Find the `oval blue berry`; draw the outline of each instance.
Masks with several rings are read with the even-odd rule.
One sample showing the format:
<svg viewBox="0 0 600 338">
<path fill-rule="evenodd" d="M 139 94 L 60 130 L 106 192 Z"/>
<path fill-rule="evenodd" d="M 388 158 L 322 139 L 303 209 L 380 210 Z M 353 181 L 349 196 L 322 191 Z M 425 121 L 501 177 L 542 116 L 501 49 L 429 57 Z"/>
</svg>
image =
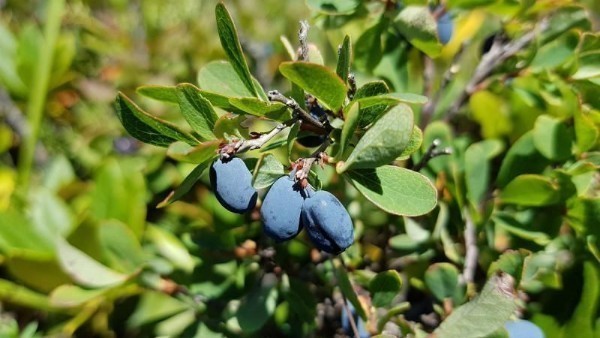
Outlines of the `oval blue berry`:
<svg viewBox="0 0 600 338">
<path fill-rule="evenodd" d="M 252 175 L 242 160 L 238 158 L 233 158 L 225 161 L 218 159 L 212 164 L 210 171 L 210 181 L 218 201 L 228 210 L 237 213 L 244 213 L 250 211 L 255 207 L 257 198 L 257 192 L 252 185 Z"/>
<path fill-rule="evenodd" d="M 266 234 L 278 242 L 288 240 L 296 236 L 301 229 L 300 216 L 305 197 L 303 189 L 290 178 L 287 175 L 278 179 L 271 187 L 264 199 L 261 208 L 261 216 L 263 223 L 263 228 Z"/>
<path fill-rule="evenodd" d="M 321 250 L 331 253 L 340 253 L 349 247 L 354 242 L 353 233 L 353 225 L 350 216 L 345 208 L 337 198 L 332 194 L 326 191 L 321 190 L 311 194 L 309 198 L 305 200 L 302 212 L 302 222 L 315 246 Z"/>
</svg>

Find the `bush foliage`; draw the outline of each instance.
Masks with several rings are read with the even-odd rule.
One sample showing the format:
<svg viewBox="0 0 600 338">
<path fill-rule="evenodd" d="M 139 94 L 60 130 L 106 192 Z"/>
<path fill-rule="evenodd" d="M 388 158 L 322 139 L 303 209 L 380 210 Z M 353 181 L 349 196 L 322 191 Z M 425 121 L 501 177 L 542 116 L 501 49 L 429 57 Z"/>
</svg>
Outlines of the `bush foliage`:
<svg viewBox="0 0 600 338">
<path fill-rule="evenodd" d="M 150 336 L 203 337 L 271 336 L 488 337 L 543 336 L 548 337 L 600 337 L 600 171 L 600 7 L 595 1 L 509 1 L 487 0 L 409 1 L 332 0 L 219 2 L 215 1 L 50 1 L 0 2 L 0 113 L 4 122 L 0 129 L 0 337 L 143 337 Z"/>
</svg>

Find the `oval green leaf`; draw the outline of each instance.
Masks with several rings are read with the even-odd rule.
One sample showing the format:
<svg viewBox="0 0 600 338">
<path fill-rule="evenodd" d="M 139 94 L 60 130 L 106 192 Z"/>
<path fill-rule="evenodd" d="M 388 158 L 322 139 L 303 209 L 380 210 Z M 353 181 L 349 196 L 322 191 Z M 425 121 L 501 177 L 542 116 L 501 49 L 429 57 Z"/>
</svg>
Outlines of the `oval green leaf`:
<svg viewBox="0 0 600 338">
<path fill-rule="evenodd" d="M 346 95 L 347 89 L 343 81 L 333 72 L 327 68 L 317 64 L 305 62 L 284 62 L 280 64 L 279 69 L 282 75 L 303 89 L 303 90 L 316 97 L 323 106 L 332 111 L 337 112 L 344 102 Z"/>
<path fill-rule="evenodd" d="M 500 193 L 499 197 L 502 203 L 515 204 L 526 206 L 542 206 L 555 204 L 560 201 L 560 193 L 557 185 L 548 178 L 540 175 L 525 174 L 518 176 L 507 185 Z"/>
<path fill-rule="evenodd" d="M 384 211 L 392 214 L 410 216 L 417 216 L 425 214 L 432 210 L 435 206 L 437 202 L 437 191 L 429 179 L 421 174 L 404 168 L 392 166 L 383 166 L 375 169 L 352 170 L 347 173 L 347 177 L 356 188 L 369 200 Z"/>
<path fill-rule="evenodd" d="M 368 168 L 372 168 L 387 164 L 394 160 L 404 151 L 410 140 L 413 130 L 414 119 L 412 110 L 408 105 L 400 104 L 391 108 L 378 119 L 367 131 L 360 140 L 346 161 L 338 168 L 338 172 L 341 173 L 352 168 L 357 169 Z"/>
<path fill-rule="evenodd" d="M 119 119 L 124 127 L 130 135 L 142 142 L 158 146 L 165 147 L 176 141 L 182 141 L 192 145 L 199 143 L 192 136 L 182 131 L 174 125 L 149 114 L 144 111 L 122 93 L 119 93 L 115 103 L 115 108 Z"/>
</svg>

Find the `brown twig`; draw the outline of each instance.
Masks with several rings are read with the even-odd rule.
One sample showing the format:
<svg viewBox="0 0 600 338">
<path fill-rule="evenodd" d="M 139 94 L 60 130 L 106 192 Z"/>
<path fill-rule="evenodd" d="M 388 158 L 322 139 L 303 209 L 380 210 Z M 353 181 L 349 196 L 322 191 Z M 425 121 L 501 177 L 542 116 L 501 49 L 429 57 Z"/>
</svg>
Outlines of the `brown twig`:
<svg viewBox="0 0 600 338">
<path fill-rule="evenodd" d="M 270 90 L 267 95 L 270 101 L 276 102 L 280 102 L 284 104 L 291 109 L 294 116 L 315 126 L 321 129 L 328 130 L 331 128 L 328 124 L 325 124 L 318 120 L 301 108 L 299 104 L 293 99 L 285 96 L 276 90 Z"/>
<path fill-rule="evenodd" d="M 437 149 L 441 145 L 441 141 L 438 139 L 434 139 L 432 143 L 429 147 L 426 152 L 421 159 L 417 164 L 413 166 L 412 170 L 416 171 L 420 171 L 430 160 L 436 157 L 444 155 L 448 155 L 452 153 L 452 148 Z"/>
<path fill-rule="evenodd" d="M 308 41 L 308 32 L 310 27 L 307 21 L 303 20 L 304 21 L 300 21 L 300 29 L 298 33 L 298 37 L 300 45 L 299 54 L 298 52 L 297 59 L 299 61 L 309 61 L 309 49 L 307 39 Z"/>
</svg>

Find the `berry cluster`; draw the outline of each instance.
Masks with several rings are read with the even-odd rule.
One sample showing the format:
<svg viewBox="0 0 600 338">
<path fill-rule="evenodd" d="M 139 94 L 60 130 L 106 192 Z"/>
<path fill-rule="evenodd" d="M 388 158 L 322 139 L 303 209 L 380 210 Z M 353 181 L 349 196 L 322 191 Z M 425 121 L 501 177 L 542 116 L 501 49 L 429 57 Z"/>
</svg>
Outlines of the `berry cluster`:
<svg viewBox="0 0 600 338">
<path fill-rule="evenodd" d="M 353 243 L 353 226 L 352 221 L 347 211 L 338 199 L 332 194 L 326 191 L 313 191 L 310 186 L 303 187 L 300 183 L 295 181 L 295 175 L 281 177 L 271 186 L 262 203 L 261 214 L 265 233 L 278 242 L 289 240 L 296 236 L 305 227 L 309 237 L 317 248 L 326 252 L 336 254 L 342 252 Z M 217 159 L 212 165 L 210 171 L 210 181 L 219 202 L 227 209 L 233 212 L 240 213 L 248 212 L 255 207 L 258 193 L 251 183 L 252 175 L 242 160 L 236 157 L 226 159 Z"/>
</svg>

